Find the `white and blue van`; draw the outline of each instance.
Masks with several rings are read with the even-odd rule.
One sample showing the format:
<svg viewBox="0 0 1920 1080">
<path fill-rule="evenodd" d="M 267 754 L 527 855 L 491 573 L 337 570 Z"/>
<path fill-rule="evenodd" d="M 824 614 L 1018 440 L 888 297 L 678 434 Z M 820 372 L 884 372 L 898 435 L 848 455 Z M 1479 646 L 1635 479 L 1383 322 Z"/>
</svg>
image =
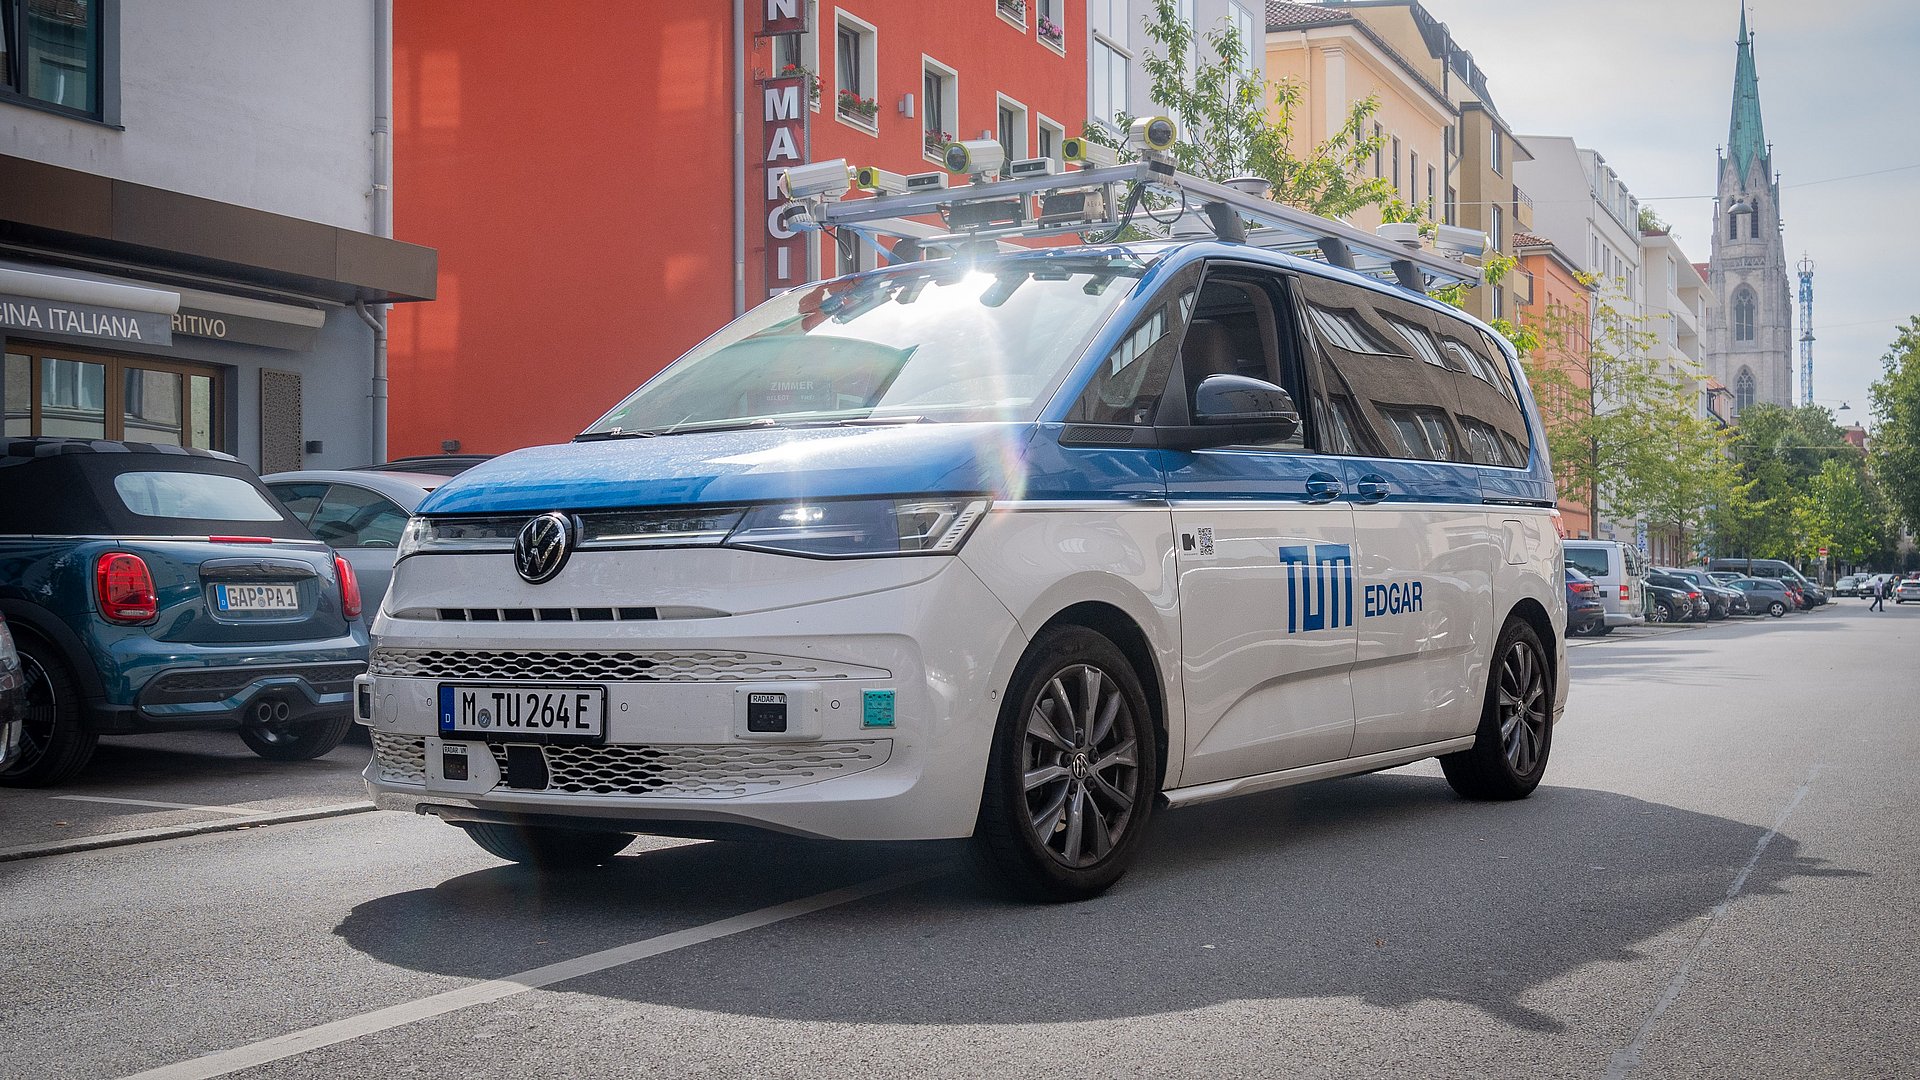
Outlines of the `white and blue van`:
<svg viewBox="0 0 1920 1080">
<path fill-rule="evenodd" d="M 1453 788 L 1468 799 L 1524 798 L 1540 782 L 1566 694 L 1562 555 L 1542 426 L 1514 353 L 1482 324 L 1419 293 L 1323 263 L 1241 243 L 1202 240 L 1036 250 L 919 262 L 804 286 L 764 302 L 652 378 L 572 442 L 505 454 L 450 481 L 422 503 L 403 540 L 358 705 L 375 747 L 367 778 L 378 807 L 440 816 L 500 857 L 549 867 L 603 863 L 639 833 L 708 837 L 748 830 L 851 840 L 972 838 L 984 861 L 1018 892 L 1051 899 L 1097 894 L 1123 873 L 1157 811 L 1438 757 Z"/>
</svg>

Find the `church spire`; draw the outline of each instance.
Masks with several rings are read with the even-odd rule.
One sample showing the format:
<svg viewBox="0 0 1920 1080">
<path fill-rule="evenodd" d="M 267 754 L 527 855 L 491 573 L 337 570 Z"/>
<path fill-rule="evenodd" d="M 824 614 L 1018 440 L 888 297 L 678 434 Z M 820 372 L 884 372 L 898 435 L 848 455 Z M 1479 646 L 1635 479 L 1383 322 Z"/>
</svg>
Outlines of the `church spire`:
<svg viewBox="0 0 1920 1080">
<path fill-rule="evenodd" d="M 1728 149 L 1728 157 L 1743 180 L 1747 177 L 1756 159 L 1765 157 L 1767 151 L 1760 108 L 1757 73 L 1744 5 L 1741 14 Z"/>
</svg>

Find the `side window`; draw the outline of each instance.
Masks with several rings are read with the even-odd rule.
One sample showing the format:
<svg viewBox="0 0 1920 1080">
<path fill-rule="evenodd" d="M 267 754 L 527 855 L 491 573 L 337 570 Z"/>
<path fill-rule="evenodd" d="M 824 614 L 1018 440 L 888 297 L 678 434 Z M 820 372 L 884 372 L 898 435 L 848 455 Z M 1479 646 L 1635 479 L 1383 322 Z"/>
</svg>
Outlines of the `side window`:
<svg viewBox="0 0 1920 1080">
<path fill-rule="evenodd" d="M 1138 317 L 1127 334 L 1114 346 L 1094 373 L 1066 418 L 1072 422 L 1139 426 L 1151 424 L 1178 355 L 1178 348 L 1197 296 L 1201 268 L 1195 264 L 1164 287 Z"/>
<path fill-rule="evenodd" d="M 1200 383 L 1209 376 L 1225 374 L 1258 379 L 1285 388 L 1298 409 L 1305 397 L 1300 362 L 1281 343 L 1293 341 L 1293 334 L 1283 332 L 1286 303 L 1280 275 L 1257 268 L 1230 264 L 1211 266 L 1196 301 L 1179 354 L 1190 412 Z M 1257 445 L 1280 449 L 1300 449 L 1306 445 L 1303 428 L 1284 440 L 1263 441 Z"/>
<path fill-rule="evenodd" d="M 310 527 L 318 539 L 335 547 L 396 547 L 405 528 L 408 516 L 400 507 L 378 494 L 343 484 L 332 486 L 312 517 Z"/>
<path fill-rule="evenodd" d="M 1420 306 L 1363 288 L 1303 274 L 1298 280 L 1307 327 L 1320 370 L 1326 405 L 1317 407 L 1322 422 L 1321 448 L 1331 453 L 1448 461 L 1465 459 L 1464 441 L 1456 423 L 1453 380 L 1471 378 L 1464 367 L 1449 365 L 1429 313 Z"/>
<path fill-rule="evenodd" d="M 1604 549 L 1600 550 L 1568 547 L 1564 551 L 1565 562 L 1593 578 L 1604 578 L 1610 575 L 1607 555 Z"/>
<path fill-rule="evenodd" d="M 284 482 L 267 485 L 271 492 L 286 506 L 293 516 L 305 524 L 309 523 L 315 510 L 328 489 L 328 484 L 313 482 Z"/>
</svg>

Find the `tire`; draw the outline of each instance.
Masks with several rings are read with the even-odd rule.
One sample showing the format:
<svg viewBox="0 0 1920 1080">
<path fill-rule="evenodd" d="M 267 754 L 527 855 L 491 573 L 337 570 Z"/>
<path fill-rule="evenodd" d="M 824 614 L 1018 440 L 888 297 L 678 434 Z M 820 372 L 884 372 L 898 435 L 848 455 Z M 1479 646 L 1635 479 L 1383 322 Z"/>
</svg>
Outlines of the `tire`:
<svg viewBox="0 0 1920 1080">
<path fill-rule="evenodd" d="M 585 870 L 609 861 L 632 842 L 633 836 L 627 833 L 598 830 L 578 830 L 490 823 L 462 823 L 458 826 L 482 849 L 499 858 L 547 871 Z"/>
<path fill-rule="evenodd" d="M 343 741 L 353 725 L 352 713 L 344 712 L 336 716 L 265 724 L 251 723 L 243 725 L 239 732 L 241 739 L 254 753 L 267 760 L 292 762 L 315 759 L 329 753 Z"/>
<path fill-rule="evenodd" d="M 1595 637 L 1603 637 L 1613 632 L 1614 626 L 1602 622 L 1595 625 L 1589 632 L 1588 636 Z"/>
<path fill-rule="evenodd" d="M 1786 606 L 1784 602 L 1776 600 L 1770 603 L 1766 612 L 1775 619 L 1782 618 L 1786 613 Z"/>
<path fill-rule="evenodd" d="M 975 859 L 988 876 L 1018 898 L 1050 902 L 1081 900 L 1101 894 L 1123 875 L 1135 856 L 1157 800 L 1160 776 L 1158 734 L 1146 696 L 1131 663 L 1107 637 L 1085 627 L 1063 626 L 1041 632 L 1016 669 L 997 720 L 973 842 Z"/>
<path fill-rule="evenodd" d="M 1670 606 L 1663 602 L 1656 602 L 1648 616 L 1648 621 L 1655 623 L 1669 623 L 1674 621 L 1674 614 Z"/>
<path fill-rule="evenodd" d="M 97 745 L 98 736 L 84 731 L 79 688 L 62 661 L 51 649 L 23 634 L 17 645 L 26 677 L 23 737 L 19 756 L 0 776 L 0 785 L 19 787 L 43 787 L 61 784 L 78 774 L 87 765 Z"/>
<path fill-rule="evenodd" d="M 1548 658 L 1536 632 L 1526 622 L 1513 618 L 1502 631 L 1494 652 L 1481 720 L 1473 747 L 1439 758 L 1446 780 L 1459 796 L 1474 800 L 1514 800 L 1530 796 L 1543 777 L 1551 748 L 1554 683 Z"/>
</svg>

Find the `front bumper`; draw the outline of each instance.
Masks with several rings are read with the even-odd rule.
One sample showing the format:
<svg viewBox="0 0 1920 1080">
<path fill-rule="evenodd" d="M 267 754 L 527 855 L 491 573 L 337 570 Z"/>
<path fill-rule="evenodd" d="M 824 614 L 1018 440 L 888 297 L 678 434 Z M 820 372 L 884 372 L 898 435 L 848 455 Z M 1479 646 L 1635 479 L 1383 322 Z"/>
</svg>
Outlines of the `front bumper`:
<svg viewBox="0 0 1920 1080">
<path fill-rule="evenodd" d="M 749 552 L 696 549 L 641 552 L 578 552 L 560 577 L 543 586 L 527 586 L 512 572 L 510 555 L 415 556 L 402 563 L 375 631 L 378 646 L 357 699 L 376 751 L 365 777 L 376 806 L 463 821 L 565 822 L 577 827 L 697 835 L 737 827 L 839 839 L 888 840 L 950 838 L 972 833 L 1008 655 L 1025 643 L 1012 617 L 957 558 L 899 559 L 836 564 Z M 536 743 L 439 731 L 440 683 L 517 681 L 606 687 L 605 737 L 598 745 Z M 788 731 L 755 732 L 747 724 L 749 697 L 782 694 Z M 430 614 L 521 609 L 576 614 L 565 621 L 446 621 Z M 611 608 L 700 609 L 711 617 L 582 621 L 577 613 Z M 673 606 L 661 601 L 664 582 L 681 583 Z"/>
</svg>

